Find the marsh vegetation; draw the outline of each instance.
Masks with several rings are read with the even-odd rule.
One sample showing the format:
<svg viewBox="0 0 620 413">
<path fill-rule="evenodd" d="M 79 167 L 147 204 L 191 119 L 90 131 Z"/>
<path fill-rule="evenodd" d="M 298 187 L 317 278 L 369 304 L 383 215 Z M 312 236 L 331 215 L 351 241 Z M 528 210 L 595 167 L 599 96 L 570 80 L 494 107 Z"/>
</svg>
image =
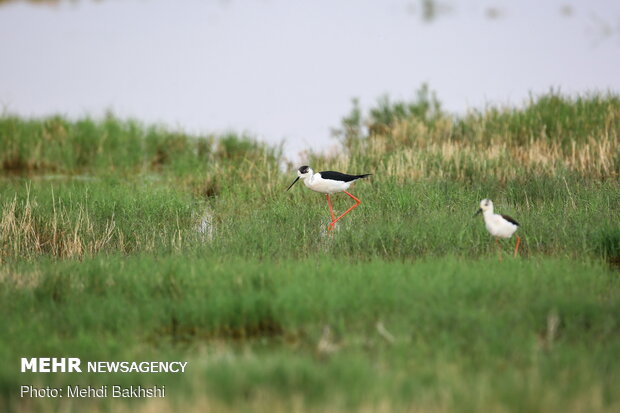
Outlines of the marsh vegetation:
<svg viewBox="0 0 620 413">
<path fill-rule="evenodd" d="M 0 389 L 3 405 L 16 410 L 49 410 L 41 401 L 19 400 L 16 388 L 24 379 L 45 384 L 73 384 L 76 379 L 69 375 L 19 374 L 15 367 L 18 357 L 63 354 L 88 360 L 182 359 L 189 361 L 190 371 L 184 377 L 95 375 L 79 376 L 84 383 L 167 384 L 169 397 L 164 401 L 131 404 L 127 409 L 165 410 L 178 403 L 196 410 L 288 410 L 555 411 L 617 411 L 620 337 L 620 98 L 614 94 L 570 97 L 551 92 L 517 107 L 490 107 L 460 116 L 446 113 L 431 92 L 424 87 L 413 102 L 393 102 L 385 98 L 366 113 L 355 104 L 335 133 L 342 149 L 336 154 L 306 153 L 306 159 L 313 169 L 375 174 L 350 190 L 364 203 L 338 224 L 338 231 L 327 235 L 328 212 L 324 197 L 300 187 L 285 193 L 297 167 L 283 159 L 281 148 L 259 143 L 249 135 L 193 136 L 118 118 L 69 120 L 59 117 L 28 119 L 7 115 L 0 117 L 0 301 L 3 337 L 0 341 Z M 472 218 L 481 198 L 492 198 L 498 210 L 518 218 L 523 242 L 519 258 L 511 259 L 509 241 L 503 263 L 481 222 Z M 55 407 L 77 411 L 106 408 L 93 401 L 86 405 L 63 402 Z M 348 197 L 333 196 L 335 209 L 348 208 Z"/>
</svg>

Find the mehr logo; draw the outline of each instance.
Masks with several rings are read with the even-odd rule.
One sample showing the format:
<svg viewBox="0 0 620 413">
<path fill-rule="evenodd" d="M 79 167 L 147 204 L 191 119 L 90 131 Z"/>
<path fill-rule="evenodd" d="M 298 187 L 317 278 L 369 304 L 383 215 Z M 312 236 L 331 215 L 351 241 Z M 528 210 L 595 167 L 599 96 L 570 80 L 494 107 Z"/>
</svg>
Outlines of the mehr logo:
<svg viewBox="0 0 620 413">
<path fill-rule="evenodd" d="M 60 372 L 82 372 L 80 365 L 80 358 L 75 358 L 21 358 L 21 373 L 28 372 L 53 373 Z"/>
</svg>

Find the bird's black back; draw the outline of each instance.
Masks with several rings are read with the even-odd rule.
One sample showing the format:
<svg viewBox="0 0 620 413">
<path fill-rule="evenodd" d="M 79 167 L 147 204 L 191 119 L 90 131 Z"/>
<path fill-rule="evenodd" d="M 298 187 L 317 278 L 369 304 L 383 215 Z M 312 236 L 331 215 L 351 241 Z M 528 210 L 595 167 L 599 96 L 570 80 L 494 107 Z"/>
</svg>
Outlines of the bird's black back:
<svg viewBox="0 0 620 413">
<path fill-rule="evenodd" d="M 520 224 L 513 218 L 507 215 L 505 215 L 501 214 L 502 217 L 507 221 L 517 226 L 520 226 Z"/>
<path fill-rule="evenodd" d="M 320 174 L 323 179 L 326 179 L 339 181 L 348 182 L 363 178 L 364 178 L 373 174 L 350 175 L 334 171 L 321 171 Z"/>
</svg>

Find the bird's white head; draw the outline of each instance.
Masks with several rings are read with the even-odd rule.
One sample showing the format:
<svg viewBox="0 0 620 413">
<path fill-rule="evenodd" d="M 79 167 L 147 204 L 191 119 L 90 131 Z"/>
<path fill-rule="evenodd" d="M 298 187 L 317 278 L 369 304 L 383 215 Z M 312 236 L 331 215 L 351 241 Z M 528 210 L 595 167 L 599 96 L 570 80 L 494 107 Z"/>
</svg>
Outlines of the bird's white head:
<svg viewBox="0 0 620 413">
<path fill-rule="evenodd" d="M 293 182 L 287 189 L 287 192 L 300 178 L 303 180 L 313 175 L 313 171 L 309 166 L 305 165 L 300 167 L 297 171 L 298 176 Z"/>
<path fill-rule="evenodd" d="M 480 207 L 479 209 L 474 216 L 487 211 L 493 212 L 493 202 L 489 199 L 484 199 L 480 201 Z"/>
</svg>

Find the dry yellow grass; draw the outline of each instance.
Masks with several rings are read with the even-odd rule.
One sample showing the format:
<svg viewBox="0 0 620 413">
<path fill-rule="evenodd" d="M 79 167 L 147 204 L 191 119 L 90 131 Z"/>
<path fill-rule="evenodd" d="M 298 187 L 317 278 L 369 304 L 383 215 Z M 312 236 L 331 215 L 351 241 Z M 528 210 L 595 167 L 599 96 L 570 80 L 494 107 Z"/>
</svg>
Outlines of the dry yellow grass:
<svg viewBox="0 0 620 413">
<path fill-rule="evenodd" d="M 395 177 L 402 182 L 412 179 L 452 179 L 466 181 L 478 176 L 492 176 L 502 182 L 522 176 L 556 176 L 562 173 L 573 173 L 596 179 L 618 178 L 617 164 L 620 154 L 620 136 L 609 121 L 599 135 L 590 135 L 580 143 L 572 139 L 570 146 L 563 145 L 563 140 L 558 136 L 548 139 L 543 136 L 530 136 L 524 143 L 498 134 L 488 134 L 482 121 L 473 126 L 474 134 L 468 139 L 453 139 L 455 124 L 447 117 L 434 122 L 432 129 L 426 121 L 415 119 L 398 120 L 389 128 L 383 128 L 358 141 L 354 148 L 327 156 L 323 155 L 314 155 L 313 163 L 329 164 L 333 168 L 346 170 L 371 167 L 375 173 Z M 620 112 L 608 115 L 620 117 Z"/>
<path fill-rule="evenodd" d="M 47 252 L 54 256 L 65 258 L 73 258 L 80 257 L 86 254 L 95 254 L 110 244 L 115 230 L 115 224 L 114 217 L 106 221 L 104 231 L 96 230 L 92 219 L 87 210 L 81 207 L 77 219 L 71 218 L 64 208 L 55 206 L 51 221 L 40 220 L 36 215 L 36 204 L 32 203 L 29 196 L 25 201 L 19 202 L 16 197 L 3 205 L 0 223 L 0 258 L 10 256 L 31 256 Z"/>
</svg>

